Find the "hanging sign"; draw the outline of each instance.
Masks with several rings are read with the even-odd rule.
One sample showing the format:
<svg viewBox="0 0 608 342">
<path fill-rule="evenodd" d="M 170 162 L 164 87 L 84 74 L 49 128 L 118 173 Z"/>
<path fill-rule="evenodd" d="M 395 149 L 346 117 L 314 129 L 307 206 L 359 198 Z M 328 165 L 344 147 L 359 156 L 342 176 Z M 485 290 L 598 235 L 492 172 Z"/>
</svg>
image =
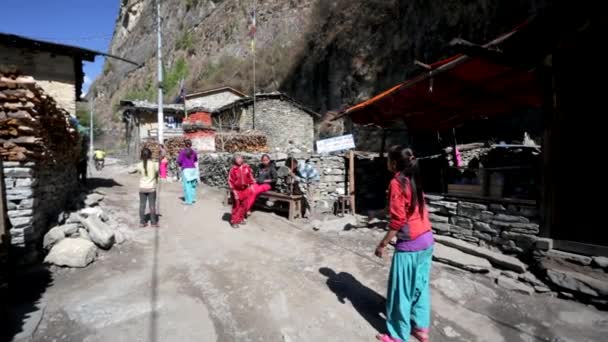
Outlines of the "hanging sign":
<svg viewBox="0 0 608 342">
<path fill-rule="evenodd" d="M 316 141 L 317 153 L 326 153 L 344 150 L 353 149 L 355 148 L 355 144 L 353 134 L 348 134 L 350 135 L 345 135 L 337 137 L 326 139 Z"/>
</svg>

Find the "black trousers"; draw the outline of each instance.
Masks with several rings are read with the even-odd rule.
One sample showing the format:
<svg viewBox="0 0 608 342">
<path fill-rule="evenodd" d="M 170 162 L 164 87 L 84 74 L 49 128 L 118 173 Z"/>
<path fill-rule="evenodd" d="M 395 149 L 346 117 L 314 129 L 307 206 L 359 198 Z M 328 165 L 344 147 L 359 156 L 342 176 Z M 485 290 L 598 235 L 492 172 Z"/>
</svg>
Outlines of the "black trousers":
<svg viewBox="0 0 608 342">
<path fill-rule="evenodd" d="M 152 224 L 156 224 L 158 221 L 156 213 L 156 191 L 152 192 L 139 192 L 140 198 L 140 208 L 139 212 L 140 216 L 140 223 L 143 224 L 147 223 L 145 215 L 146 207 L 146 203 L 148 203 L 150 212 L 150 219 Z"/>
</svg>

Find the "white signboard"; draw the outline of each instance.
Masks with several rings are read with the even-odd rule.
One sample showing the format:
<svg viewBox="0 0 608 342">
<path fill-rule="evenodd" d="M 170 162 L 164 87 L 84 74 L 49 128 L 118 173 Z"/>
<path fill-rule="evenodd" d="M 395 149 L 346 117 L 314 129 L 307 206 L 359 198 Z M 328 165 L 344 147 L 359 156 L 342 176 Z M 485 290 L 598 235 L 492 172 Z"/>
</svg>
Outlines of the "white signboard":
<svg viewBox="0 0 608 342">
<path fill-rule="evenodd" d="M 316 142 L 317 152 L 320 153 L 326 153 L 344 150 L 353 149 L 355 148 L 355 144 L 354 139 L 352 134 L 348 134 L 350 135 L 346 135 L 329 139 L 319 140 Z"/>
</svg>

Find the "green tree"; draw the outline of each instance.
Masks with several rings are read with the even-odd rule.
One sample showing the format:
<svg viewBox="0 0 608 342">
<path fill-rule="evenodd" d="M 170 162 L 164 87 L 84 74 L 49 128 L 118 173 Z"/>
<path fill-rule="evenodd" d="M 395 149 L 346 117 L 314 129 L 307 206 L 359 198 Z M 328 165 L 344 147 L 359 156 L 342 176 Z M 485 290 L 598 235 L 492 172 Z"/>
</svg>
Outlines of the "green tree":
<svg viewBox="0 0 608 342">
<path fill-rule="evenodd" d="M 76 116 L 79 121 L 80 125 L 89 128 L 90 126 L 90 108 L 88 103 L 78 103 L 77 105 Z M 94 133 L 94 137 L 98 137 L 102 136 L 104 132 L 103 133 L 104 124 L 99 116 L 94 116 L 93 122 L 94 126 L 93 129 Z"/>
</svg>

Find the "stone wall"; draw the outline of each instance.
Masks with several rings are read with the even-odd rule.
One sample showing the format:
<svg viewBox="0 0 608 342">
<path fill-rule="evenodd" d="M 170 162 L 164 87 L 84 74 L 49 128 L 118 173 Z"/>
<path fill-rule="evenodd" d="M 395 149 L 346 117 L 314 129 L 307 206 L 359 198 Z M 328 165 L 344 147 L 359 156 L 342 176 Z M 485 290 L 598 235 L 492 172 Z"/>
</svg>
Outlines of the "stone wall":
<svg viewBox="0 0 608 342">
<path fill-rule="evenodd" d="M 346 177 L 347 159 L 342 155 L 330 156 L 326 156 L 306 154 L 296 154 L 292 156 L 299 160 L 303 160 L 310 159 L 320 174 L 320 183 L 316 186 L 314 198 L 317 211 L 321 213 L 333 211 L 334 205 L 339 195 L 345 194 L 346 190 Z M 227 175 L 232 163 L 232 154 L 228 153 L 201 153 L 199 156 L 199 166 L 201 174 L 201 180 L 205 183 L 214 187 L 227 188 Z M 243 155 L 245 162 L 249 164 L 255 171 L 259 165 L 262 154 L 255 154 L 245 153 Z M 283 165 L 288 156 L 286 153 L 271 153 L 271 157 L 278 167 Z"/>
<path fill-rule="evenodd" d="M 303 152 L 314 151 L 314 121 L 313 116 L 294 105 L 290 102 L 286 100 L 276 99 L 265 99 L 257 101 L 256 106 L 255 129 L 266 134 L 268 138 L 268 145 L 271 151 L 286 152 L 291 148 L 295 148 L 299 149 Z M 240 126 L 241 130 L 252 130 L 252 125 L 253 110 L 252 106 L 247 106 L 240 118 Z"/>
<path fill-rule="evenodd" d="M 539 232 L 539 215 L 537 207 L 525 204 L 507 204 L 486 201 L 482 202 L 435 195 L 427 195 L 427 202 L 434 233 L 442 235 L 447 235 L 493 249 L 497 249 L 508 254 L 523 254 L 534 248 Z"/>
<path fill-rule="evenodd" d="M 57 214 L 65 209 L 68 203 L 77 198 L 78 184 L 76 174 L 76 163 L 80 154 L 80 139 L 75 129 L 68 121 L 69 114 L 41 89 L 32 78 L 22 77 L 6 77 L 0 74 L 0 154 L 4 160 L 3 165 L 4 182 L 6 190 L 7 213 L 9 218 L 11 245 L 26 258 L 22 262 L 29 262 L 35 255 L 41 239 L 49 224 L 57 218 Z"/>
</svg>

